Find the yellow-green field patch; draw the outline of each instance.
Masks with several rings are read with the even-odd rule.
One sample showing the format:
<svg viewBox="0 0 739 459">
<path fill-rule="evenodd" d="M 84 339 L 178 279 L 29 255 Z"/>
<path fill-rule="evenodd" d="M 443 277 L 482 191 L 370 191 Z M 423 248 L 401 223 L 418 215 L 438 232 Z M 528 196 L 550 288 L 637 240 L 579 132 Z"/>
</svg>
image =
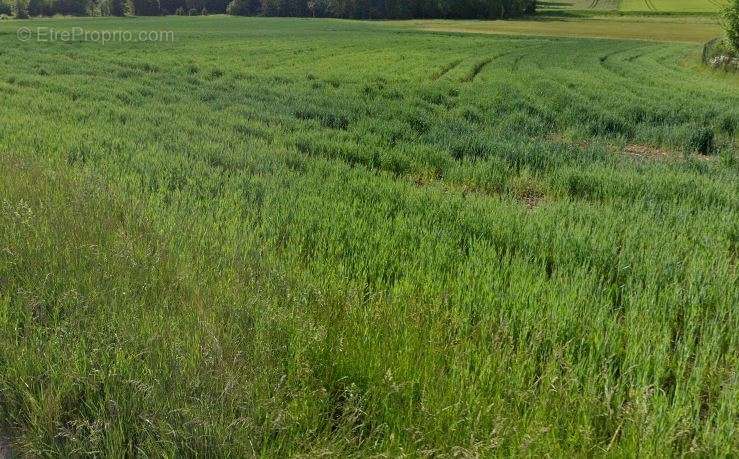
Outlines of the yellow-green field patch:
<svg viewBox="0 0 739 459">
<path fill-rule="evenodd" d="M 619 6 L 620 0 L 553 0 L 549 1 L 537 2 L 537 10 L 546 12 L 564 10 L 582 10 L 605 11 L 613 11 L 618 10 Z"/>
<path fill-rule="evenodd" d="M 647 18 L 637 17 L 615 17 L 569 18 L 547 18 L 511 21 L 488 21 L 466 20 L 460 21 L 440 20 L 388 21 L 387 24 L 399 25 L 427 31 L 483 33 L 487 34 L 598 38 L 619 39 L 633 39 L 666 42 L 682 42 L 703 43 L 721 34 L 721 28 L 716 19 L 681 17 Z"/>
<path fill-rule="evenodd" d="M 621 0 L 618 10 L 626 12 L 650 12 L 689 13 L 711 13 L 719 11 L 726 3 L 725 0 Z"/>
</svg>

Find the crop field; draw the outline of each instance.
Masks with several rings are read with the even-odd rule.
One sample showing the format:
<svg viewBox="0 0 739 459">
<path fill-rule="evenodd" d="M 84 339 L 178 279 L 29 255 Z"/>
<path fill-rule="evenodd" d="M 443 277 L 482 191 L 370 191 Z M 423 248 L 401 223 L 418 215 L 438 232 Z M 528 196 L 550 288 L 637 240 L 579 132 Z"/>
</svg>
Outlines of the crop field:
<svg viewBox="0 0 739 459">
<path fill-rule="evenodd" d="M 716 18 L 692 17 L 617 17 L 613 16 L 599 17 L 543 17 L 514 21 L 500 20 L 493 21 L 485 20 L 431 20 L 387 21 L 394 26 L 426 31 L 538 36 L 552 37 L 621 39 L 626 40 L 645 40 L 663 42 L 680 42 L 702 44 L 722 34 L 721 28 Z"/>
<path fill-rule="evenodd" d="M 651 14 L 660 13 L 716 13 L 727 4 L 727 0 L 556 0 L 546 1 L 540 3 L 544 11 L 567 11 L 572 10 L 583 11 L 602 12 L 643 13 Z"/>
<path fill-rule="evenodd" d="M 20 22 L 0 22 L 0 437 L 0 448 L 37 456 L 441 456 L 730 456 L 738 453 L 739 379 L 739 162 L 739 78 L 697 66 L 701 44 L 427 32 L 396 24 L 327 20 L 196 17 L 157 19 L 55 19 L 22 22 L 35 34 L 25 43 L 15 38 Z M 38 28 L 174 32 L 173 42 L 35 41 Z"/>
<path fill-rule="evenodd" d="M 579 11 L 617 11 L 622 0 L 545 0 L 537 3 L 538 11 L 550 12 L 553 11 L 568 11 L 572 10 Z"/>
<path fill-rule="evenodd" d="M 690 13 L 709 13 L 719 11 L 726 2 L 725 0 L 621 0 L 619 7 L 619 11 L 660 12 L 664 12 L 675 13 L 679 12 Z"/>
</svg>

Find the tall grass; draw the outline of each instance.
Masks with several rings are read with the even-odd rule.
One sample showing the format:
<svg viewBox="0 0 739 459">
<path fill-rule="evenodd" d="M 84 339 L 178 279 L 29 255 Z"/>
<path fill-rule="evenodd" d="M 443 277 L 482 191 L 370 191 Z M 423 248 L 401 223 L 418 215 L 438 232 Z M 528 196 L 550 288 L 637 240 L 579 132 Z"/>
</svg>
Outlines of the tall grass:
<svg viewBox="0 0 739 459">
<path fill-rule="evenodd" d="M 85 28 L 175 29 L 174 44 L 16 43 L 11 25 L 0 25 L 0 177 L 0 425 L 19 453 L 35 455 L 202 455 L 206 456 L 367 455 L 731 455 L 737 452 L 739 286 L 737 275 L 739 200 L 736 155 L 739 98 L 735 80 L 684 66 L 684 58 L 699 51 L 690 45 L 598 40 L 489 37 L 408 32 L 354 22 L 215 18 L 170 20 L 87 20 Z M 710 132 L 715 147 L 705 156 L 691 150 L 696 133 Z M 660 155 L 633 156 L 635 146 Z"/>
</svg>

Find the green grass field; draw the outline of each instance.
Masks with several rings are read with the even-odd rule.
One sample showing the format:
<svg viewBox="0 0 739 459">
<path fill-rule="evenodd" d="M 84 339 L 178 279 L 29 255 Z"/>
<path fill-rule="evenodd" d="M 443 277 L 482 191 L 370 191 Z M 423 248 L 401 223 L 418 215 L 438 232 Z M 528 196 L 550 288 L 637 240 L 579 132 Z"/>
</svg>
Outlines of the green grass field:
<svg viewBox="0 0 739 459">
<path fill-rule="evenodd" d="M 699 44 L 428 32 L 397 24 L 322 20 L 205 17 L 153 19 L 66 19 L 0 23 L 0 433 L 18 455 L 45 456 L 464 456 L 731 456 L 739 453 L 739 334 L 739 168 L 736 149 L 739 124 L 739 79 L 698 67 Z M 174 31 L 173 43 L 19 42 L 18 26 L 89 30 Z"/>
</svg>

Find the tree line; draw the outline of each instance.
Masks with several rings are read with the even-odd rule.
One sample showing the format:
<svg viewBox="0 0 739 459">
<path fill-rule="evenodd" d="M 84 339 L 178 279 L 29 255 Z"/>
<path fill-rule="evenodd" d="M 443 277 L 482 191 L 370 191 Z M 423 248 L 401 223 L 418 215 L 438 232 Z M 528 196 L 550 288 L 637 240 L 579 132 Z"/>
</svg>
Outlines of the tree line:
<svg viewBox="0 0 739 459">
<path fill-rule="evenodd" d="M 364 19 L 409 19 L 413 18 L 488 19 L 512 18 L 535 13 L 536 0 L 13 0 L 12 4 L 4 3 L 0 0 L 0 14 L 13 14 L 17 17 L 65 15 L 86 16 L 116 16 L 133 15 L 144 16 L 176 14 L 181 15 L 195 15 L 215 13 L 225 13 L 242 16 L 325 17 Z"/>
<path fill-rule="evenodd" d="M 213 13 L 225 13 L 228 5 L 228 0 L 14 0 L 12 4 L 4 3 L 0 0 L 0 14 L 13 15 L 19 18 L 38 16 L 68 15 L 75 16 L 123 16 L 127 15 L 146 16 L 154 16 L 175 14 L 180 15 L 197 15 Z"/>
<path fill-rule="evenodd" d="M 227 7 L 229 14 L 240 15 L 290 16 L 334 17 L 360 19 L 456 18 L 496 19 L 516 17 L 534 13 L 536 0 L 232 0 Z"/>
</svg>

